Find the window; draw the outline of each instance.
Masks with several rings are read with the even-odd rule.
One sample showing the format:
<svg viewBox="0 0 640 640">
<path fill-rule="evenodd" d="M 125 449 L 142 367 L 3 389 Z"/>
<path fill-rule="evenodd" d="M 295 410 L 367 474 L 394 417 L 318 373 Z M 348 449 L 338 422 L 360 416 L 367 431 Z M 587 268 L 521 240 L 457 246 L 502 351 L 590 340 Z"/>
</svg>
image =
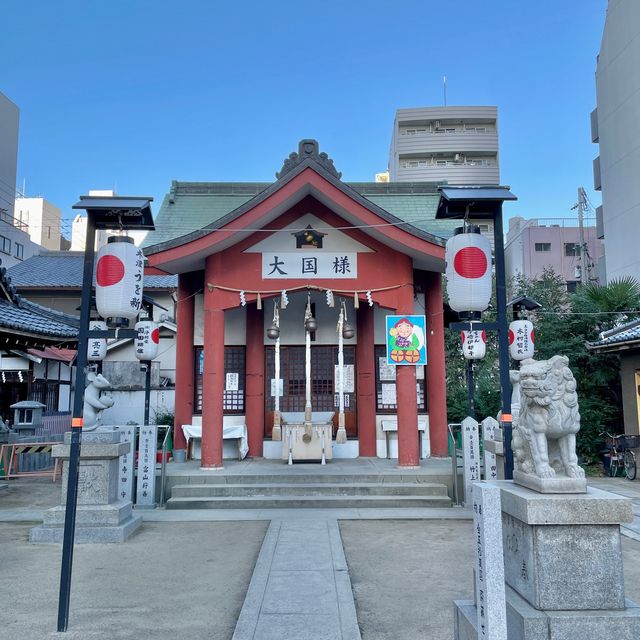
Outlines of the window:
<svg viewBox="0 0 640 640">
<path fill-rule="evenodd" d="M 395 373 L 396 367 L 389 366 L 385 366 L 387 357 L 386 352 L 386 346 L 382 345 L 375 345 L 375 352 L 376 388 L 376 412 L 380 414 L 395 414 L 397 411 L 397 404 L 388 402 L 390 397 L 395 397 Z M 416 367 L 417 396 L 418 412 L 423 413 L 427 411 L 425 376 L 425 367 Z"/>
<path fill-rule="evenodd" d="M 245 346 L 225 346 L 224 351 L 225 384 L 224 403 L 224 414 L 244 414 L 245 402 Z M 203 398 L 203 379 L 204 351 L 203 347 L 195 347 L 195 358 L 194 413 L 202 414 Z M 235 375 L 231 376 L 228 374 L 237 374 L 237 381 Z"/>
<path fill-rule="evenodd" d="M 566 284 L 567 292 L 570 293 L 575 293 L 577 289 L 578 282 L 576 281 L 567 281 Z"/>
<path fill-rule="evenodd" d="M 16 242 L 15 245 L 15 257 L 18 259 L 22 260 L 24 256 L 24 246 L 20 243 Z"/>
<path fill-rule="evenodd" d="M 10 239 L 3 236 L 0 236 L 0 251 L 7 254 L 11 255 L 11 241 Z"/>
<path fill-rule="evenodd" d="M 476 225 L 479 227 L 481 233 L 489 233 L 489 225 L 487 224 L 480 224 Z"/>
<path fill-rule="evenodd" d="M 551 250 L 551 243 L 535 243 L 535 251 L 538 252 L 550 252 Z"/>
<path fill-rule="evenodd" d="M 564 243 L 565 252 L 565 256 L 570 257 L 576 257 L 580 255 L 580 244 L 576 243 Z"/>
<path fill-rule="evenodd" d="M 411 129 L 405 129 L 400 131 L 401 135 L 418 135 L 427 133 L 425 128 L 413 128 Z"/>
<path fill-rule="evenodd" d="M 486 127 L 482 127 L 478 126 L 474 127 L 475 126 L 468 127 L 470 126 L 466 126 L 464 130 L 465 132 L 478 133 L 485 133 L 486 131 Z"/>
</svg>

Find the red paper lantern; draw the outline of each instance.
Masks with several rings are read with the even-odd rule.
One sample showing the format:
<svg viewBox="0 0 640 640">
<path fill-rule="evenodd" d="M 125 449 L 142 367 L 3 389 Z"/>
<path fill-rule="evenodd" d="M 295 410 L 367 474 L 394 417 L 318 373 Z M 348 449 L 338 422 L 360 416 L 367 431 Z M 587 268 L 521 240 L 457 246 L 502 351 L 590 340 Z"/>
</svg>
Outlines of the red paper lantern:
<svg viewBox="0 0 640 640">
<path fill-rule="evenodd" d="M 533 324 L 528 320 L 515 320 L 510 323 L 509 328 L 509 351 L 511 356 L 514 360 L 519 361 L 529 358 L 533 358 L 534 354 L 534 331 Z"/>
<path fill-rule="evenodd" d="M 492 270 L 491 247 L 489 239 L 479 233 L 475 226 L 470 232 L 463 232 L 462 228 L 458 229 L 456 234 L 447 241 L 445 254 L 446 268 L 447 290 L 451 309 L 458 312 L 483 312 L 489 305 L 492 292 Z"/>
<path fill-rule="evenodd" d="M 461 331 L 462 349 L 464 357 L 469 360 L 478 360 L 484 358 L 486 354 L 486 332 L 483 330 L 474 330 L 470 331 Z"/>
<path fill-rule="evenodd" d="M 107 351 L 107 338 L 89 338 L 87 345 L 87 360 L 90 362 L 96 362 L 101 361 L 106 357 Z M 91 321 L 89 324 L 89 330 L 102 330 L 106 331 L 108 328 L 106 323 L 102 321 Z"/>
<path fill-rule="evenodd" d="M 144 320 L 136 323 L 135 328 L 137 335 L 135 342 L 135 354 L 137 359 L 141 361 L 151 361 L 157 357 L 159 345 L 159 330 L 158 326 L 155 322 L 148 320 Z"/>
<path fill-rule="evenodd" d="M 109 321 L 119 323 L 114 319 L 125 318 L 133 321 L 138 315 L 141 306 L 143 291 L 143 278 L 144 264 L 142 251 L 133 244 L 133 239 L 125 236 L 112 236 L 104 246 L 98 251 L 96 266 L 96 303 L 98 314 Z"/>
</svg>

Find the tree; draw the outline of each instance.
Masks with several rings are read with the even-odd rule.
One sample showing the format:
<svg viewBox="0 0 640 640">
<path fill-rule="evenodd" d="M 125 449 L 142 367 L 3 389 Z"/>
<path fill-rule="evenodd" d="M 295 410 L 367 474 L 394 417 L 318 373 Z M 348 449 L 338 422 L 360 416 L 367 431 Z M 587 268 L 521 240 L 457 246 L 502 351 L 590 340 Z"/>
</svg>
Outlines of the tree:
<svg viewBox="0 0 640 640">
<path fill-rule="evenodd" d="M 525 295 L 540 303 L 543 308 L 530 314 L 536 334 L 536 359 L 547 359 L 557 354 L 567 356 L 577 384 L 581 418 L 581 430 L 578 436 L 578 451 L 588 463 L 596 462 L 604 443 L 599 433 L 606 430 L 615 433 L 622 431 L 622 409 L 618 359 L 616 355 L 588 351 L 585 343 L 597 338 L 599 332 L 612 328 L 635 317 L 640 310 L 640 285 L 631 278 L 620 279 L 603 286 L 587 285 L 579 288 L 576 294 L 568 294 L 563 278 L 547 267 L 537 280 L 518 276 L 511 283 L 512 296 Z M 487 332 L 487 356 L 476 365 L 476 393 L 475 397 L 477 417 L 495 416 L 499 409 L 500 390 L 496 332 Z M 448 411 L 450 421 L 459 423 L 467 414 L 467 395 L 464 371 L 465 362 L 460 349 L 460 338 L 458 332 L 448 331 L 446 340 Z M 495 319 L 490 307 L 484 319 L 488 321 Z"/>
<path fill-rule="evenodd" d="M 534 280 L 519 277 L 513 282 L 515 295 L 524 294 L 535 299 L 542 304 L 542 309 L 531 314 L 536 333 L 536 358 L 545 359 L 557 354 L 567 356 L 577 384 L 581 418 L 581 430 L 578 436 L 578 450 L 587 461 L 595 462 L 604 443 L 599 433 L 605 430 L 616 433 L 620 431 L 623 423 L 618 357 L 614 355 L 588 351 L 585 343 L 596 338 L 599 332 L 609 329 L 629 319 L 629 312 L 640 310 L 640 286 L 631 278 L 614 281 L 605 286 L 585 285 L 572 295 L 567 293 L 564 281 L 549 268 L 544 271 L 541 278 Z"/>
</svg>

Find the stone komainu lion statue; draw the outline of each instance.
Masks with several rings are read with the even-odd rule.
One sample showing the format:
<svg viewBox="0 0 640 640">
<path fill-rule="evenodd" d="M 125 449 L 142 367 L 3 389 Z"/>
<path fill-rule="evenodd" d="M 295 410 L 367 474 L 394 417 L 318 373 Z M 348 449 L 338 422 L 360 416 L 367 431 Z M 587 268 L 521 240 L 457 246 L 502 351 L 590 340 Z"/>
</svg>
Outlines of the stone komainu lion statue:
<svg viewBox="0 0 640 640">
<path fill-rule="evenodd" d="M 512 382 L 519 383 L 520 405 L 518 416 L 514 415 L 513 446 L 515 469 L 523 473 L 531 474 L 544 479 L 554 477 L 558 471 L 572 478 L 584 478 L 584 471 L 578 464 L 576 452 L 576 435 L 580 428 L 580 418 L 575 379 L 568 365 L 568 357 L 555 355 L 550 360 L 538 361 L 531 359 L 523 360 L 519 371 L 512 371 Z"/>
</svg>

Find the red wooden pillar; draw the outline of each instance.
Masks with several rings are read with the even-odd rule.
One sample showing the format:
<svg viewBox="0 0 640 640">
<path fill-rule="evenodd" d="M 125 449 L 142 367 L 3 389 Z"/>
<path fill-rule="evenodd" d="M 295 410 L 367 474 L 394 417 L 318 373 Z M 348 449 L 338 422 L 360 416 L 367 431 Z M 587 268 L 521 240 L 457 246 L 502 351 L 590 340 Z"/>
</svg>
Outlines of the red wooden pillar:
<svg viewBox="0 0 640 640">
<path fill-rule="evenodd" d="M 442 275 L 438 273 L 425 273 L 424 277 L 428 359 L 426 371 L 426 379 L 429 417 L 429 428 L 431 455 L 436 456 L 447 456 L 448 450 L 446 393 L 445 347 L 444 336 L 444 319 L 442 289 Z"/>
<path fill-rule="evenodd" d="M 357 334 L 356 357 L 357 385 L 357 414 L 359 449 L 359 455 L 373 457 L 377 456 L 376 443 L 376 398 L 374 332 L 374 308 L 367 305 L 360 307 L 357 311 Z"/>
<path fill-rule="evenodd" d="M 224 310 L 215 289 L 211 291 L 205 286 L 204 293 L 204 359 L 203 382 L 202 437 L 202 454 L 201 467 L 207 469 L 222 468 L 223 423 L 225 379 L 224 366 Z M 210 257 L 207 261 L 206 281 L 214 280 L 209 275 L 210 267 Z"/>
<path fill-rule="evenodd" d="M 256 305 L 250 303 L 246 308 L 246 404 L 245 411 L 248 434 L 249 456 L 258 457 L 263 456 L 263 441 L 265 414 L 264 381 L 264 326 L 263 311 L 257 309 Z"/>
<path fill-rule="evenodd" d="M 396 370 L 396 381 L 398 436 L 398 466 L 419 466 L 418 410 L 417 405 L 416 376 L 416 367 L 408 365 L 397 365 Z M 396 313 L 400 315 L 413 314 L 414 309 L 413 286 L 408 284 L 402 286 L 399 292 Z"/>
<path fill-rule="evenodd" d="M 186 449 L 186 442 L 181 426 L 185 424 L 191 424 L 194 410 L 194 296 L 197 284 L 197 278 L 202 284 L 202 274 L 187 273 L 178 275 L 176 319 L 177 326 L 176 341 L 176 366 L 174 424 L 174 449 Z"/>
</svg>

